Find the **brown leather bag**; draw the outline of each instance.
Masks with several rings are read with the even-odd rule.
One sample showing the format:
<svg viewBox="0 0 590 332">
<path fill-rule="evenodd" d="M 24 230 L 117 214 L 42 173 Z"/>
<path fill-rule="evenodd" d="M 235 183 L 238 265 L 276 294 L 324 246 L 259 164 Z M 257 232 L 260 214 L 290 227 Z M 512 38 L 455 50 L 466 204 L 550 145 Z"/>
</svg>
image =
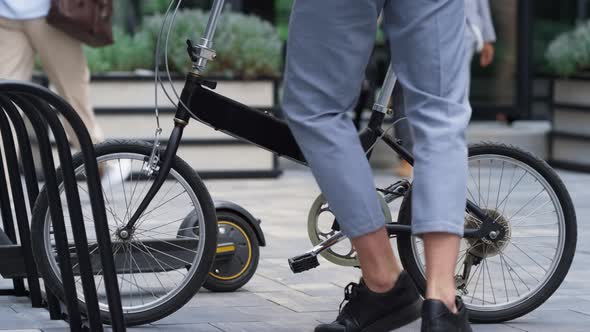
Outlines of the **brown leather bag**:
<svg viewBox="0 0 590 332">
<path fill-rule="evenodd" d="M 95 47 L 107 46 L 113 43 L 112 21 L 113 9 L 113 5 L 112 0 L 52 0 L 50 12 L 47 17 L 47 22 L 53 26 L 86 44 Z"/>
</svg>

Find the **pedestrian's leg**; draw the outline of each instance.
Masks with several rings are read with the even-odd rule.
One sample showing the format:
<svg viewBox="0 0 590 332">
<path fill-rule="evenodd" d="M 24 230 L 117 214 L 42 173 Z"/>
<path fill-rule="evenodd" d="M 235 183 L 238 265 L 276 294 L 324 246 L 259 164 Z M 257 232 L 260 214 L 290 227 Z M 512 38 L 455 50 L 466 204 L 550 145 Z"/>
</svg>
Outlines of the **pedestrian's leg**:
<svg viewBox="0 0 590 332">
<path fill-rule="evenodd" d="M 90 74 L 83 51 L 81 43 L 59 30 L 46 23 L 45 19 L 26 20 L 25 27 L 34 47 L 41 59 L 44 69 L 48 76 L 50 81 L 57 89 L 59 94 L 71 104 L 85 124 L 94 143 L 102 141 L 102 132 L 97 122 L 90 101 L 90 95 L 89 86 Z M 65 128 L 72 142 L 76 147 L 80 147 L 71 127 L 67 124 Z"/>
<path fill-rule="evenodd" d="M 466 26 L 463 0 L 389 0 L 386 5 L 385 16 L 386 29 L 391 43 L 394 68 L 404 88 L 406 111 L 415 135 L 414 150 L 415 159 L 412 208 L 414 235 L 424 236 L 426 254 L 427 286 L 427 298 L 441 300 L 452 311 L 456 311 L 453 273 L 457 258 L 460 239 L 463 233 L 467 180 L 467 157 L 466 130 L 471 113 L 466 94 L 466 75 L 464 63 L 464 30 Z"/>
<path fill-rule="evenodd" d="M 23 25 L 21 21 L 0 18 L 0 79 L 9 80 L 14 80 L 27 81 L 31 79 L 34 63 L 34 54 L 32 46 L 28 38 L 23 30 Z M 14 142 L 18 142 L 16 134 L 13 132 Z M 16 151 L 20 159 L 20 151 L 17 147 Z M 0 146 L 2 141 L 0 136 Z"/>
<path fill-rule="evenodd" d="M 34 54 L 32 46 L 27 36 L 23 30 L 23 25 L 21 21 L 0 18 L 0 79 L 11 80 L 31 80 L 34 63 Z"/>
</svg>

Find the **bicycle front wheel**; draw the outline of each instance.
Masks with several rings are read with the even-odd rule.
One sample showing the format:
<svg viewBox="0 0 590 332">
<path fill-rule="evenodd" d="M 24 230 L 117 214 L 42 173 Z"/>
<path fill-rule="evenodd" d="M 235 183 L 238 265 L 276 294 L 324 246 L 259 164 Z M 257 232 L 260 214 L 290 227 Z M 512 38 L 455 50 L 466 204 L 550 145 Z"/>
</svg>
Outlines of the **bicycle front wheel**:
<svg viewBox="0 0 590 332">
<path fill-rule="evenodd" d="M 126 324 L 131 326 L 150 323 L 166 317 L 186 304 L 198 291 L 206 279 L 214 259 L 217 233 L 217 222 L 214 205 L 205 186 L 194 170 L 177 156 L 174 161 L 169 177 L 137 222 L 128 238 L 121 238 L 120 232 L 129 220 L 153 183 L 156 174 L 148 175 L 144 169 L 150 157 L 152 146 L 144 142 L 132 141 L 111 141 L 96 146 L 97 162 L 103 174 L 101 179 L 107 217 L 119 287 Z M 36 260 L 48 288 L 63 300 L 63 289 L 51 218 L 48 212 L 47 193 L 43 189 L 33 211 L 32 240 Z M 106 292 L 90 204 L 90 194 L 86 182 L 86 174 L 81 155 L 76 155 L 73 159 L 82 206 L 83 220 L 85 227 L 103 323 L 110 323 Z M 84 310 L 84 297 L 73 241 L 71 222 L 68 212 L 63 182 L 58 179 L 66 229 L 80 306 Z M 184 221 L 188 213 L 194 213 L 197 217 L 189 226 Z"/>
</svg>

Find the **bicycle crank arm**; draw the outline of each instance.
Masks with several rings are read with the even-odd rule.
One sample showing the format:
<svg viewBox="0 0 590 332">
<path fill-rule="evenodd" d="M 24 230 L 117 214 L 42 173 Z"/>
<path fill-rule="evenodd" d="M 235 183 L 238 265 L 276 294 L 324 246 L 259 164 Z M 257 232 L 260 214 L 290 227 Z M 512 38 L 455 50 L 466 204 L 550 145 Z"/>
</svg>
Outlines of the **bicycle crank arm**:
<svg viewBox="0 0 590 332">
<path fill-rule="evenodd" d="M 317 256 L 322 252 L 328 249 L 334 245 L 347 238 L 345 234 L 339 231 L 333 235 L 320 243 L 314 247 L 310 250 L 303 254 L 289 259 L 289 265 L 293 273 L 299 273 L 315 268 L 319 266 L 319 262 Z"/>
</svg>

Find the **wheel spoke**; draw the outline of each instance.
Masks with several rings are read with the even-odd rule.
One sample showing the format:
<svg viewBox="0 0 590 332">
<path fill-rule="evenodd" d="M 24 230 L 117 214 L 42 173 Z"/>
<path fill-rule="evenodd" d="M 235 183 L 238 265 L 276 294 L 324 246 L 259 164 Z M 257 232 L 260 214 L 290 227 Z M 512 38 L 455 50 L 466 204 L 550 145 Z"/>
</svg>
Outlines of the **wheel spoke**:
<svg viewBox="0 0 590 332">
<path fill-rule="evenodd" d="M 504 252 L 504 257 L 507 258 L 514 264 L 536 281 L 539 282 L 539 280 L 529 272 L 525 269 L 517 262 L 509 256 Z M 510 265 L 508 265 L 512 270 L 515 274 L 520 280 L 527 288 L 530 292 L 530 289 L 524 281 L 520 276 L 516 270 Z M 508 264 L 508 260 L 504 261 Z"/>
<path fill-rule="evenodd" d="M 150 216 L 152 211 L 157 210 L 155 209 L 159 208 L 160 203 L 164 200 L 173 188 L 173 187 L 174 186 L 170 185 L 167 191 L 161 197 L 155 205 L 157 206 L 151 210 L 143 212 L 138 219 L 138 223 L 136 224 L 140 224 L 141 223 L 143 218 L 146 218 Z M 159 189 L 162 190 L 162 189 L 163 188 Z"/>
<path fill-rule="evenodd" d="M 539 210 L 541 209 L 549 203 L 553 201 L 549 200 L 543 203 L 536 208 L 526 216 L 514 219 L 515 218 L 511 218 L 509 219 L 513 224 L 515 220 L 518 221 L 523 219 L 525 220 L 532 217 L 530 216 L 535 213 Z M 525 221 L 521 221 L 520 223 L 513 225 L 513 227 L 517 226 L 523 223 Z M 542 215 L 544 213 L 542 213 L 538 215 Z M 552 211 L 555 212 L 555 210 Z"/>
<path fill-rule="evenodd" d="M 146 233 L 154 233 L 157 235 L 174 236 L 177 238 L 175 239 L 180 239 L 199 240 L 199 236 L 195 234 L 195 236 L 188 236 L 180 235 L 175 233 L 175 234 L 164 233 L 152 231 L 146 231 L 144 232 L 137 232 L 136 235 L 143 235 Z"/>
<path fill-rule="evenodd" d="M 538 247 L 541 245 L 529 245 L 520 243 L 520 246 L 525 246 L 527 249 L 528 250 L 532 251 L 537 254 L 543 257 L 551 262 L 553 262 L 554 258 L 549 257 L 544 254 L 539 252 L 539 251 L 529 248 L 532 247 Z M 555 250 L 557 248 L 551 248 Z M 514 242 L 511 243 L 515 244 Z"/>
<path fill-rule="evenodd" d="M 181 221 L 185 219 L 184 217 L 177 219 L 162 225 L 160 225 L 156 227 L 150 229 L 146 229 L 145 232 L 152 231 L 156 229 L 158 229 L 167 226 L 176 222 Z M 138 226 L 140 226 L 139 224 Z"/>
<path fill-rule="evenodd" d="M 171 258 L 188 265 L 192 265 L 192 263 L 185 261 L 179 258 L 162 251 L 154 248 L 152 247 L 148 247 L 144 245 L 147 248 L 149 248 L 149 250 L 153 250 L 153 251 L 164 255 Z M 166 241 L 161 241 L 164 242 Z M 143 246 L 143 243 L 142 244 Z"/>
<path fill-rule="evenodd" d="M 481 191 L 479 185 L 478 187 L 478 182 L 476 182 L 474 177 L 472 173 L 470 168 L 468 168 L 469 173 L 474 184 L 477 190 L 479 195 L 477 200 L 479 206 L 481 203 Z"/>
<path fill-rule="evenodd" d="M 498 210 L 498 206 L 499 200 L 500 195 L 502 186 L 503 177 L 505 165 L 505 161 L 503 161 L 502 164 L 502 166 L 500 178 L 498 189 L 497 197 L 496 199 L 495 210 Z"/>
<path fill-rule="evenodd" d="M 490 159 L 490 168 L 489 173 L 488 188 L 486 204 L 486 208 L 490 207 L 489 206 L 490 195 L 491 187 L 492 172 L 493 168 L 492 169 L 493 159 Z"/>
<path fill-rule="evenodd" d="M 467 189 L 468 193 L 473 201 L 475 202 L 476 200 L 474 196 L 469 188 L 469 186 Z"/>
<path fill-rule="evenodd" d="M 536 224 L 524 225 L 524 221 L 519 223 L 511 226 L 512 228 L 525 227 L 536 227 L 543 226 L 558 225 L 560 224 L 556 222 L 540 224 Z M 513 220 L 511 220 L 511 222 L 525 220 L 525 219 L 534 218 L 539 216 L 546 215 L 552 213 L 557 213 L 555 212 L 557 211 L 553 210 L 552 211 L 548 211 L 536 214 L 529 216 L 521 217 L 517 219 Z"/>
<path fill-rule="evenodd" d="M 507 205 L 508 205 L 508 200 L 510 196 L 514 191 L 516 188 L 520 183 L 526 174 L 528 174 L 529 173 L 525 170 L 523 174 L 519 179 L 516 184 L 515 184 L 504 198 L 499 205 L 502 206 L 503 203 L 504 207 L 502 213 L 499 217 L 505 213 Z"/>
<path fill-rule="evenodd" d="M 504 268 L 504 264 L 502 256 L 500 254 L 500 262 L 502 273 L 504 285 L 506 296 L 506 301 L 509 302 L 508 287 L 506 282 L 506 278 Z"/>
<path fill-rule="evenodd" d="M 132 255 L 131 258 L 140 274 L 143 278 L 143 279 L 146 283 L 147 287 L 149 287 L 149 282 L 146 278 L 144 273 L 141 269 L 139 265 Z M 157 298 L 157 297 L 150 288 L 150 290 L 149 290 L 153 297 Z M 143 299 L 143 295 L 141 295 L 142 304 L 145 304 L 145 302 Z M 137 284 L 137 280 L 135 278 L 136 282 Z"/>
<path fill-rule="evenodd" d="M 142 214 L 142 217 L 140 217 L 139 221 L 137 224 L 138 228 L 144 222 L 151 212 L 152 212 L 164 205 L 170 202 L 175 199 L 181 195 L 186 192 L 186 190 L 182 190 L 184 191 L 180 193 L 171 198 L 165 202 L 157 206 L 151 210 L 147 213 Z M 142 219 L 143 217 L 143 221 Z"/>
<path fill-rule="evenodd" d="M 150 249 L 153 250 L 153 248 L 146 247 L 143 243 L 139 243 L 144 247 L 145 251 L 144 252 L 148 253 L 154 260 L 159 266 L 162 270 L 164 272 L 168 271 L 161 265 L 163 264 L 168 267 L 170 271 L 174 271 L 181 275 L 181 276 L 185 277 L 187 275 L 185 275 L 177 269 L 169 265 L 169 264 L 162 260 L 157 258 L 151 253 Z M 178 287 L 178 285 L 174 280 L 173 282 L 175 285 L 175 287 Z M 137 246 L 133 246 L 136 247 L 137 249 Z"/>
<path fill-rule="evenodd" d="M 147 235 L 145 235 L 149 238 L 162 243 L 165 243 L 174 247 L 196 254 L 198 254 L 199 253 L 195 250 L 192 250 L 178 245 L 168 241 L 163 240 Z M 191 239 L 193 239 L 192 237 Z M 190 264 L 189 262 L 188 264 Z"/>
<path fill-rule="evenodd" d="M 487 259 L 484 259 L 484 262 L 486 266 L 488 272 L 488 276 L 490 285 L 490 289 L 492 290 L 492 295 L 494 300 L 494 304 L 497 304 L 496 297 L 495 298 L 495 293 L 493 285 L 493 283 L 490 272 L 489 268 L 489 264 Z"/>
<path fill-rule="evenodd" d="M 516 248 L 532 261 L 540 268 L 546 273 L 547 273 L 547 270 L 540 264 L 535 260 L 528 254 L 518 246 L 512 242 L 510 244 Z"/>
<path fill-rule="evenodd" d="M 121 165 L 121 161 L 122 160 L 118 159 L 118 163 L 119 171 L 123 192 L 126 210 L 126 214 L 124 216 L 123 220 L 127 221 L 126 220 L 131 217 L 129 209 L 129 204 L 127 198 L 127 194 L 125 184 L 125 179 L 123 176 L 123 174 Z"/>
<path fill-rule="evenodd" d="M 479 273 L 476 282 L 475 287 L 473 291 L 471 299 L 471 303 L 473 303 L 474 297 L 476 293 L 478 284 L 480 279 L 483 268 L 481 268 L 481 265 L 478 265 Z"/>
<path fill-rule="evenodd" d="M 527 206 L 533 201 L 541 194 L 546 191 L 545 190 L 544 188 L 534 196 L 516 212 L 510 217 L 507 219 L 510 220 L 515 217 Z"/>
<path fill-rule="evenodd" d="M 509 276 L 510 276 L 511 280 L 516 292 L 517 292 L 517 296 L 521 297 L 517 287 L 513 277 L 512 276 L 512 271 L 514 271 L 509 264 L 505 258 L 501 250 L 500 253 L 501 260 L 503 260 L 506 265 Z"/>
<path fill-rule="evenodd" d="M 162 272 L 166 271 L 166 270 L 162 265 L 162 264 L 166 265 L 175 271 L 175 270 L 164 261 L 158 259 L 151 253 L 147 247 L 140 242 L 140 243 L 145 249 L 145 251 L 138 247 L 132 244 L 132 246 L 141 251 L 148 254 L 154 261 L 162 270 Z M 150 265 L 150 266 L 156 277 L 163 289 L 167 289 L 166 288 L 163 284 L 158 276 L 157 272 L 154 270 L 153 266 Z M 176 285 L 175 283 L 175 287 L 178 287 L 177 283 Z M 183 274 L 179 272 L 181 275 Z"/>
</svg>

